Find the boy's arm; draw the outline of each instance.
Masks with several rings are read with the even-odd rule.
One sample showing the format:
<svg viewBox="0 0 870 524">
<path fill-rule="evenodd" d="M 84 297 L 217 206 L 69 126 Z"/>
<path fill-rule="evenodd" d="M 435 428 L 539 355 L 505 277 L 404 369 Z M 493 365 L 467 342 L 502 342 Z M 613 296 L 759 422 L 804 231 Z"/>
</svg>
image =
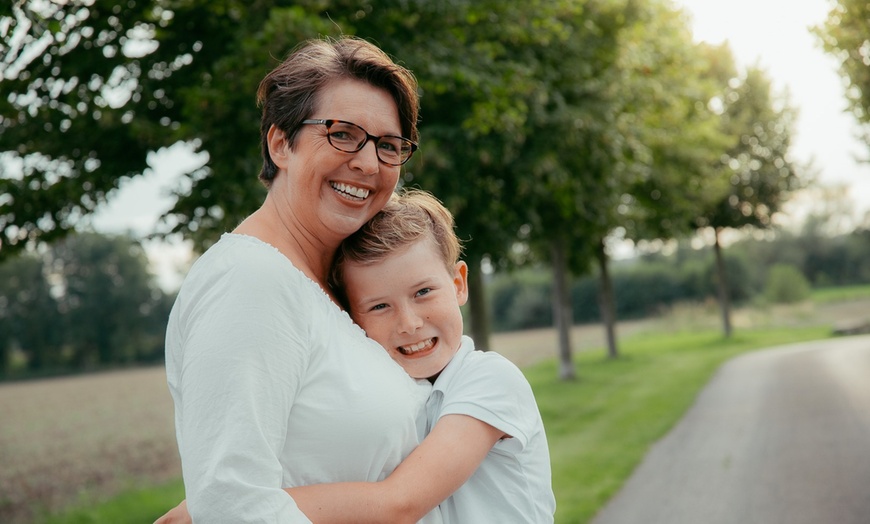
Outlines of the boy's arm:
<svg viewBox="0 0 870 524">
<path fill-rule="evenodd" d="M 454 414 L 440 418 L 428 436 L 396 469 L 387 479 L 379 482 L 356 482 L 321 484 L 285 489 L 309 519 L 316 524 L 357 524 L 389 522 L 394 523 L 415 523 L 459 488 L 475 471 L 495 443 L 507 435 L 492 426 L 469 416 Z"/>
<path fill-rule="evenodd" d="M 387 479 L 379 482 L 352 482 L 321 484 L 290 488 L 285 488 L 305 515 L 315 524 L 415 523 L 459 488 L 475 471 L 495 443 L 506 435 L 498 429 L 470 416 L 451 414 L 440 418 L 428 436 L 396 469 Z M 191 520 L 184 501 L 160 519 L 155 524 L 190 524 Z"/>
</svg>

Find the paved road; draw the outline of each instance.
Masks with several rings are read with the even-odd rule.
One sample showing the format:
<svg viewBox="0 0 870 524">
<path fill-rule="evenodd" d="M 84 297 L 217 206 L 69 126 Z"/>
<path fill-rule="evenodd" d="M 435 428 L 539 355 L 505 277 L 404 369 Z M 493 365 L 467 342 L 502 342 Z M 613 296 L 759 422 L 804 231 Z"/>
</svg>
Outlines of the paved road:
<svg viewBox="0 0 870 524">
<path fill-rule="evenodd" d="M 678 425 L 652 448 L 628 482 L 592 522 L 602 524 L 870 524 L 870 336 L 857 336 L 782 347 L 741 356 L 724 365 Z"/>
</svg>

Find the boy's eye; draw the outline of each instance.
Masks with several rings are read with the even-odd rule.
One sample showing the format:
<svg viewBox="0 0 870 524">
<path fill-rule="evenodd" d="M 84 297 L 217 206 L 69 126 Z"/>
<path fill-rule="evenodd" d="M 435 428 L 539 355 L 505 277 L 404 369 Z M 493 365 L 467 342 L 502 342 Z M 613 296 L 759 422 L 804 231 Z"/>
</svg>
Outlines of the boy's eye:
<svg viewBox="0 0 870 524">
<path fill-rule="evenodd" d="M 416 294 L 416 296 L 423 296 L 427 294 L 431 291 L 431 288 L 421 288 Z"/>
</svg>

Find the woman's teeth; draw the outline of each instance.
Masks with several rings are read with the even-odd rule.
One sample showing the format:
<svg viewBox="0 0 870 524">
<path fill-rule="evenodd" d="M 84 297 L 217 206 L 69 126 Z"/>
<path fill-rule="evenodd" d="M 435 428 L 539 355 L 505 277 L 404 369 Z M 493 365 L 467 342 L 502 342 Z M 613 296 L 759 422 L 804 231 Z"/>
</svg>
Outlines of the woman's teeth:
<svg viewBox="0 0 870 524">
<path fill-rule="evenodd" d="M 363 199 L 367 198 L 370 192 L 369 190 L 352 186 L 347 184 L 341 183 L 331 183 L 332 187 L 337 191 L 348 196 L 354 197 L 362 200 Z"/>
</svg>

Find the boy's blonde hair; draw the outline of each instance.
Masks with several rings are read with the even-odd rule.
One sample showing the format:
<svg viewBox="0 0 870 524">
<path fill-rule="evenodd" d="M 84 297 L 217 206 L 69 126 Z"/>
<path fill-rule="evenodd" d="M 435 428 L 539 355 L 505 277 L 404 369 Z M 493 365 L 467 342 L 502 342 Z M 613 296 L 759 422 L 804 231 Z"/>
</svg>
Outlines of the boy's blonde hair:
<svg viewBox="0 0 870 524">
<path fill-rule="evenodd" d="M 400 193 L 394 194 L 382 210 L 356 232 L 343 241 L 336 253 L 329 279 L 330 286 L 342 302 L 347 306 L 344 290 L 344 278 L 343 269 L 346 261 L 364 265 L 379 262 L 398 250 L 406 247 L 427 235 L 433 240 L 448 271 L 452 272 L 461 255 L 461 243 L 455 233 L 453 216 L 438 199 L 428 192 L 420 190 L 405 190 Z"/>
</svg>

